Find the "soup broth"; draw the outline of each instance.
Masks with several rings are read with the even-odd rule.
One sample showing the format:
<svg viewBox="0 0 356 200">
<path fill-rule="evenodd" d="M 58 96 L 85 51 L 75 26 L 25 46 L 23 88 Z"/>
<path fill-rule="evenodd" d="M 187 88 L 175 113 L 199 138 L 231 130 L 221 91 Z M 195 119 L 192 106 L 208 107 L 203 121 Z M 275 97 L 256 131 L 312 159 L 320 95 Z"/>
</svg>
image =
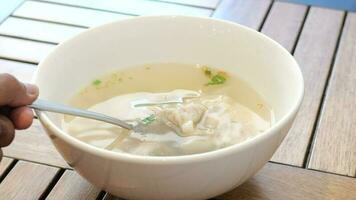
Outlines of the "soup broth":
<svg viewBox="0 0 356 200">
<path fill-rule="evenodd" d="M 148 127 L 144 133 L 131 131 L 106 123 L 83 118 L 66 116 L 63 121 L 63 129 L 75 138 L 92 145 L 112 151 L 151 156 L 173 156 L 200 153 L 214 150 L 242 142 L 261 133 L 270 127 L 273 122 L 273 114 L 272 110 L 259 94 L 247 84 L 232 73 L 201 65 L 192 65 L 173 63 L 156 63 L 127 68 L 96 79 L 92 83 L 81 90 L 70 100 L 69 104 L 78 107 L 84 108 L 112 116 L 131 123 L 141 123 Z"/>
</svg>

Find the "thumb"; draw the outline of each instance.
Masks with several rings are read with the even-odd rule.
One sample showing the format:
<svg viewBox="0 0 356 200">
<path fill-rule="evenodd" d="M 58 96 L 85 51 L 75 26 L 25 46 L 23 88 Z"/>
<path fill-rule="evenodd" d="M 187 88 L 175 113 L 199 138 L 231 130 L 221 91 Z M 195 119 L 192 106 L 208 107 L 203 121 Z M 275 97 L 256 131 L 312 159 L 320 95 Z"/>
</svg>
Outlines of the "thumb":
<svg viewBox="0 0 356 200">
<path fill-rule="evenodd" d="M 38 93 L 38 88 L 34 85 L 30 84 L 26 84 L 26 85 L 18 81 L 16 78 L 9 74 L 0 74 L 0 106 L 5 106 L 5 105 L 9 106 L 14 107 L 22 106 L 30 104 L 37 98 L 39 91 Z"/>
</svg>

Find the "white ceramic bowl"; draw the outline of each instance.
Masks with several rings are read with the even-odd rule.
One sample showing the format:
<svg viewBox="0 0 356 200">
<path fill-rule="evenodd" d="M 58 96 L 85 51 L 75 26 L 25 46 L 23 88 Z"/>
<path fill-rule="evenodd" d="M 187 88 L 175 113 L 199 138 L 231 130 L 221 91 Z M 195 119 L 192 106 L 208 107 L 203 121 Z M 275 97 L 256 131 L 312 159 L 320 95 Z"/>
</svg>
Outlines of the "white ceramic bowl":
<svg viewBox="0 0 356 200">
<path fill-rule="evenodd" d="M 175 16 L 154 16 L 150 17 L 140 17 L 119 21 L 91 29 L 61 44 L 40 64 L 35 81 L 40 88 L 41 98 L 63 103 L 81 88 L 97 77 L 113 70 L 153 62 L 173 62 L 197 64 L 206 64 L 222 68 L 237 74 L 259 92 L 274 109 L 276 116 L 276 124 L 266 132 L 245 142 L 215 151 L 193 155 L 170 157 L 148 157 L 111 152 L 88 145 L 72 137 L 60 129 L 57 117 L 40 112 L 37 113 L 50 138 L 64 159 L 81 175 L 93 184 L 115 195 L 130 199 L 204 199 L 218 195 L 234 188 L 256 173 L 271 157 L 287 133 L 295 117 L 303 96 L 303 80 L 301 72 L 294 58 L 276 42 L 253 30 L 234 23 L 206 18 Z"/>
</svg>

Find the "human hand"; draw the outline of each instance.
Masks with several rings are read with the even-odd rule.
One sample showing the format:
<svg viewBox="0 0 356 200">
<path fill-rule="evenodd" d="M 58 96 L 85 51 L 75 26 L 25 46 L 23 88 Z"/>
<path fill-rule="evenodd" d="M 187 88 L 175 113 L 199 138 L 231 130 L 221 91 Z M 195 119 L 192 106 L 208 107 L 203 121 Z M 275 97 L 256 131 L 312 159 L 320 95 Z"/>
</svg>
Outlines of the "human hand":
<svg viewBox="0 0 356 200">
<path fill-rule="evenodd" d="M 38 96 L 39 92 L 38 88 L 34 85 L 30 84 L 26 84 L 19 82 L 16 78 L 11 75 L 7 74 L 0 74 L 0 161 L 2 157 L 2 152 L 1 148 L 6 146 L 10 144 L 14 138 L 15 129 L 25 129 L 29 127 L 32 123 L 34 115 L 31 109 L 25 106 L 30 104 L 35 101 Z"/>
</svg>

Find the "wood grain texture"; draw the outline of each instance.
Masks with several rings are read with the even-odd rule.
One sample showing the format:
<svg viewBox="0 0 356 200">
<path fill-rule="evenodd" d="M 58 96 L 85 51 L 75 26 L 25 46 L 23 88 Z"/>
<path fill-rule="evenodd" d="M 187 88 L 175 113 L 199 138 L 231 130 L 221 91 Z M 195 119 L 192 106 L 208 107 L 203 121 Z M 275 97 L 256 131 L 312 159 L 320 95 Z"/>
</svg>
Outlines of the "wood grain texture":
<svg viewBox="0 0 356 200">
<path fill-rule="evenodd" d="M 70 168 L 57 151 L 51 142 L 49 138 L 43 130 L 38 120 L 34 120 L 33 125 L 29 129 L 16 132 L 15 138 L 12 144 L 7 147 L 3 149 L 5 155 L 13 158 L 35 162 L 65 168 Z"/>
<path fill-rule="evenodd" d="M 169 2 L 181 4 L 186 5 L 193 6 L 197 6 L 202 7 L 209 8 L 213 9 L 217 7 L 217 6 L 220 1 L 221 0 L 161 0 L 159 1 L 165 2 Z"/>
<path fill-rule="evenodd" d="M 296 42 L 299 31 L 302 27 L 305 15 L 307 11 L 307 6 L 303 5 L 293 4 L 282 2 L 275 2 L 272 6 L 269 14 L 266 19 L 261 31 L 263 33 L 270 37 L 279 43 L 289 51 L 292 51 L 293 47 Z"/>
<path fill-rule="evenodd" d="M 77 1 L 69 0 L 44 0 L 50 2 L 54 2 L 63 4 L 79 6 L 110 11 L 117 12 L 124 14 L 141 15 L 159 15 L 170 14 L 172 15 L 177 14 L 182 15 L 205 16 L 210 16 L 213 10 L 202 8 L 192 7 L 181 5 L 162 2 L 157 1 L 137 0 L 107 0 L 103 1 L 91 0 L 75 0 Z"/>
<path fill-rule="evenodd" d="M 321 8 L 312 7 L 308 15 L 294 54 L 295 57 L 301 68 L 304 77 L 305 87 L 304 99 L 301 106 L 294 123 L 291 129 L 272 159 L 273 161 L 298 166 L 303 166 L 309 143 L 311 139 L 313 128 L 318 112 L 326 81 L 333 57 L 334 52 L 342 24 L 344 13 L 341 11 L 332 10 Z"/>
<path fill-rule="evenodd" d="M 53 167 L 32 163 L 24 161 L 19 161 L 15 166 L 9 173 L 0 185 L 0 199 L 23 200 L 37 200 L 42 194 L 55 176 L 59 169 Z"/>
<path fill-rule="evenodd" d="M 52 50 L 55 45 L 25 40 L 7 37 L 0 36 L 0 57 L 18 60 L 22 61 L 26 61 L 30 62 L 37 63 L 41 60 Z"/>
<path fill-rule="evenodd" d="M 82 28 L 64 25 L 50 23 L 18 18 L 9 17 L 8 19 L 3 22 L 0 26 L 0 34 L 35 40 L 47 42 L 58 43 L 63 41 L 78 34 L 87 29 Z"/>
<path fill-rule="evenodd" d="M 346 19 L 340 43 L 325 99 L 316 133 L 315 141 L 312 150 L 311 158 L 308 167 L 314 169 L 336 173 L 356 177 L 356 100 L 356 17 L 356 13 L 349 13 Z"/>
<path fill-rule="evenodd" d="M 282 165 L 269 163 L 255 176 L 240 186 L 229 192 L 213 199 L 230 200 L 325 200 L 330 199 L 351 200 L 356 197 L 356 179 L 335 175 L 328 174 Z"/>
<path fill-rule="evenodd" d="M 13 13 L 13 16 L 22 17 L 41 20 L 61 23 L 80 26 L 89 27 L 95 26 L 121 19 L 125 19 L 133 16 L 118 14 L 116 13 L 100 11 L 89 9 L 74 7 L 61 5 L 49 3 L 32 1 L 27 1 Z"/>
<path fill-rule="evenodd" d="M 14 76 L 19 80 L 23 82 L 31 82 L 36 68 L 36 65 L 13 61 L 6 60 L 0 59 L 0 73 L 8 73 Z"/>
<path fill-rule="evenodd" d="M 49 200 L 61 200 L 65 199 L 76 200 L 95 200 L 98 196 L 100 192 L 100 190 L 92 185 L 79 175 L 75 172 L 71 170 L 66 170 L 49 194 L 46 199 Z"/>
<path fill-rule="evenodd" d="M 258 29 L 262 24 L 264 18 L 267 13 L 270 6 L 271 2 L 270 0 L 247 0 L 249 1 L 243 0 L 222 0 L 221 2 L 215 11 L 213 15 L 214 18 L 218 18 L 227 20 L 235 22 L 244 25 L 248 26 L 254 29 Z"/>
<path fill-rule="evenodd" d="M 14 163 L 14 159 L 5 157 L 3 157 L 0 162 L 0 180 L 4 179 L 3 178 L 3 174 L 10 166 L 13 161 Z"/>
<path fill-rule="evenodd" d="M 356 179 L 309 170 L 272 163 L 267 163 L 259 173 L 240 186 L 220 196 L 213 198 L 219 200 L 288 200 L 314 200 L 337 199 L 351 199 L 356 196 Z M 103 200 L 121 200 L 123 199 L 107 193 Z"/>
</svg>

